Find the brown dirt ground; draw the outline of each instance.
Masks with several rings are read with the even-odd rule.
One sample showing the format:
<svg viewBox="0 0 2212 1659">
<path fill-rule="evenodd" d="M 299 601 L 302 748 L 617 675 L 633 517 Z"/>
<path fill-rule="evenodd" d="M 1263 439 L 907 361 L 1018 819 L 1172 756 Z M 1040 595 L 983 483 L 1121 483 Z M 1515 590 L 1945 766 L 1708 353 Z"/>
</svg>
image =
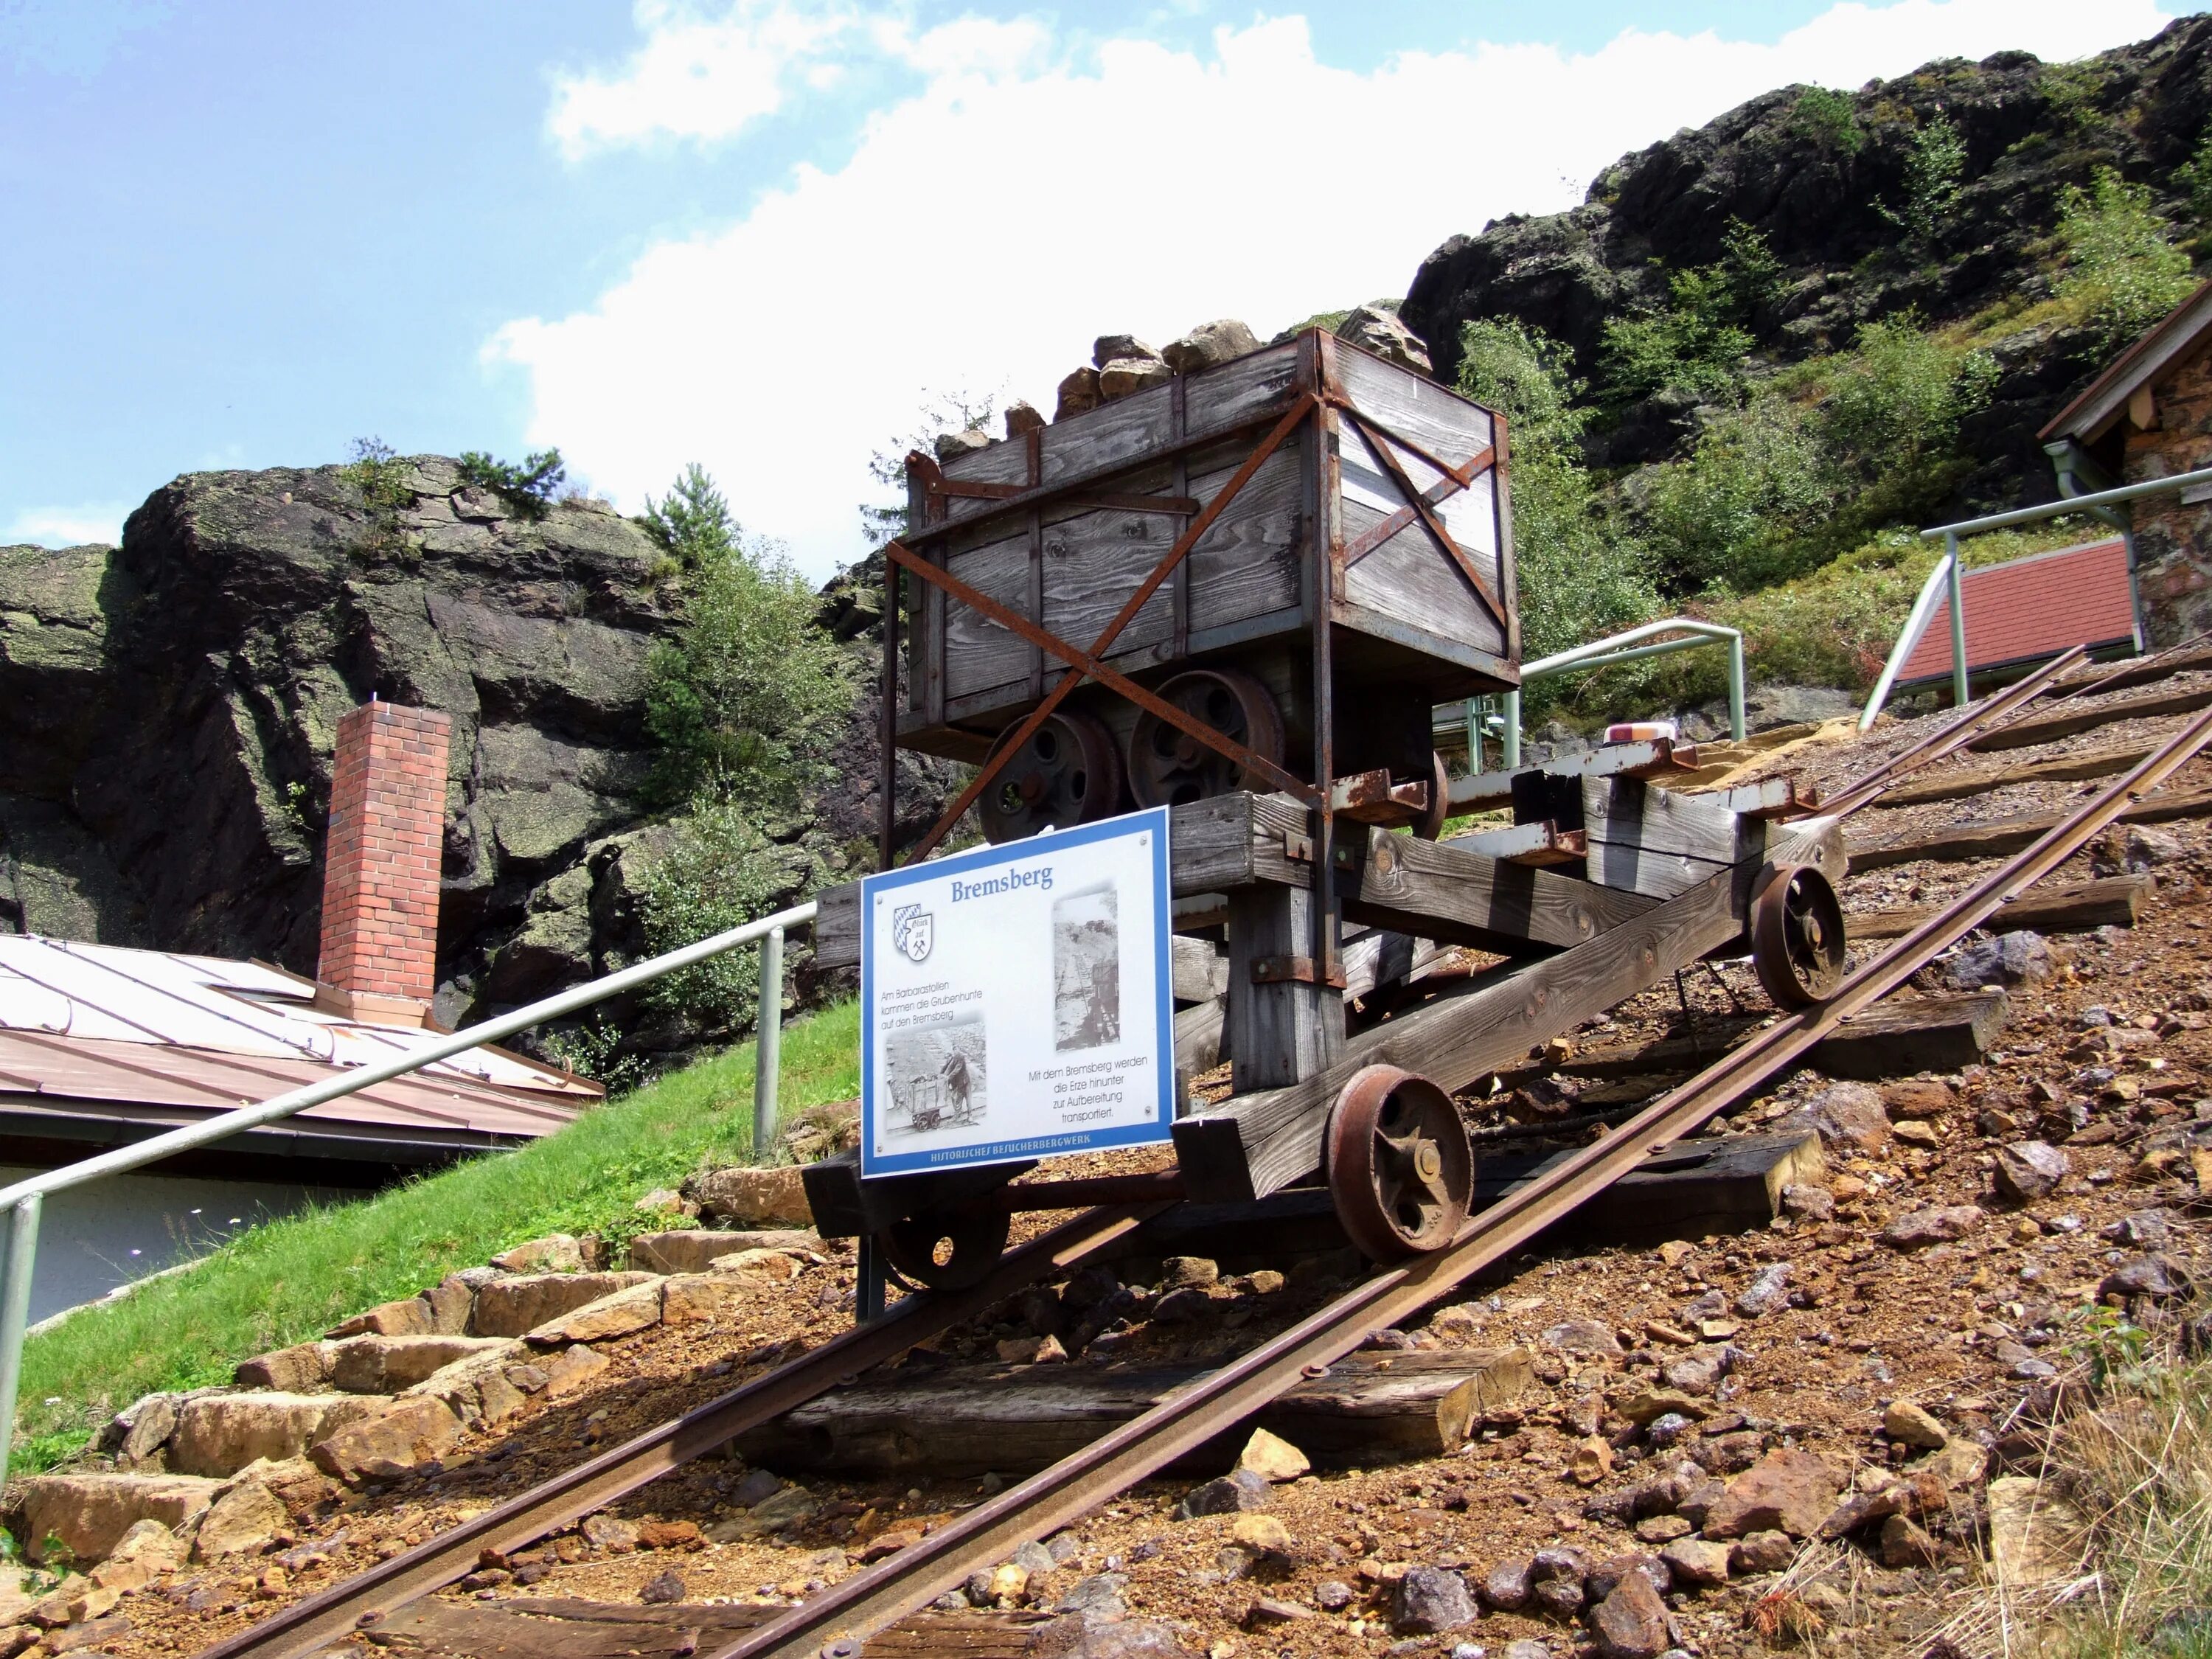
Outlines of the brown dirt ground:
<svg viewBox="0 0 2212 1659">
<path fill-rule="evenodd" d="M 2081 1308 L 2118 1254 L 2099 1230 L 2130 1212 L 2162 1206 L 2179 1219 L 2201 1201 L 2187 1163 L 2144 1155 L 2212 1116 L 2212 1030 L 2176 1030 L 2160 1016 L 2212 1008 L 2212 969 L 2204 953 L 2212 831 L 2191 821 L 2164 827 L 2186 843 L 2138 927 L 2062 941 L 2072 961 L 2054 981 L 2014 991 L 2012 1022 L 1987 1064 L 1947 1079 L 1959 1092 L 1930 1148 L 1895 1144 L 1871 1157 L 1832 1150 L 1829 1173 L 1865 1183 L 1831 1224 L 1692 1241 L 1689 1251 L 1607 1249 L 1517 1258 L 1497 1282 L 1457 1293 L 1477 1314 L 1470 1346 L 1521 1341 L 1539 1348 L 1543 1380 L 1518 1411 L 1491 1423 L 1456 1456 L 1305 1479 L 1277 1491 L 1273 1508 L 1297 1543 L 1295 1565 L 1264 1582 L 1245 1576 L 1224 1516 L 1177 1522 L 1171 1512 L 1190 1480 L 1146 1482 L 1080 1523 L 1077 1559 L 1033 1588 L 1050 1598 L 1091 1571 L 1126 1572 L 1132 1612 L 1178 1621 L 1190 1646 L 1214 1656 L 1367 1654 L 1395 1642 L 1371 1592 L 1405 1563 L 1487 1567 L 1558 1541 L 1605 1557 L 1638 1547 L 1630 1534 L 1583 1518 L 1589 1491 L 1567 1479 L 1577 1401 L 1628 1393 L 1654 1361 L 1644 1321 L 1680 1322 L 1684 1304 L 1715 1286 L 1732 1298 L 1761 1265 L 1786 1261 L 1807 1304 L 1743 1322 L 1732 1340 L 1746 1355 L 1702 1429 L 1808 1448 L 1841 1473 L 1893 1456 L 1876 1432 L 1887 1401 L 1923 1402 L 1958 1437 L 1994 1440 L 2027 1388 L 1993 1352 L 2004 1340 L 2063 1357 L 2065 1311 Z M 854 1273 L 849 1249 L 823 1260 L 730 1329 L 658 1329 L 605 1346 L 614 1365 L 589 1393 L 550 1406 L 535 1401 L 494 1436 L 472 1436 L 443 1473 L 331 1499 L 287 1541 L 324 1552 L 291 1571 L 264 1559 L 246 1569 L 191 1569 L 124 1602 L 135 1632 L 116 1654 L 185 1654 L 718 1393 L 847 1327 Z M 814 1479 L 823 1509 L 790 1546 L 764 1540 L 711 1545 L 689 1553 L 605 1553 L 568 1533 L 520 1559 L 536 1581 L 447 1594 L 556 1595 L 633 1602 L 647 1580 L 672 1565 L 693 1601 L 786 1601 L 854 1571 L 859 1547 L 878 1530 L 940 1522 L 979 1499 L 976 1481 L 894 1483 Z M 1961 1553 L 1937 1567 L 1890 1571 L 1855 1549 L 1819 1547 L 1799 1562 L 1793 1583 L 1824 1577 L 1848 1598 L 1824 1645 L 1841 1653 L 1905 1652 L 1976 1589 L 1982 1567 Z M 1978 1113 L 2004 1110 L 2033 1133 L 2039 1081 L 2063 1101 L 2090 1097 L 2093 1115 L 2057 1192 L 2022 1209 L 1994 1199 Z M 1237 1353 L 1327 1299 L 1323 1286 L 1224 1299 L 1215 1329 L 1134 1328 L 1115 1357 L 1209 1358 Z M 1979 799 L 1863 814 L 1852 827 L 1870 840 L 2063 805 L 2104 784 L 2025 785 Z M 711 1522 L 728 1515 L 738 1465 L 709 1460 L 669 1475 L 618 1509 L 624 1517 Z M 2109 1098 L 2066 1053 L 2091 1005 L 2156 1037 L 2118 1066 L 2122 1078 L 2159 1087 L 2132 1103 Z M 1677 1601 L 1683 1631 L 1709 1656 L 1759 1651 L 1746 1612 L 1776 1581 L 1768 1575 Z M 1945 899 L 1989 866 L 1942 865 L 1887 869 L 1845 884 L 1847 908 Z M 1908 1210 L 1975 1201 L 1990 1213 L 1967 1239 L 1903 1255 L 1874 1242 L 1883 1222 Z M 1795 752 L 1789 769 L 1837 786 L 1913 737 L 1919 722 L 1884 726 L 1869 742 Z M 1682 1012 L 1671 984 L 1633 1000 L 1574 1038 L 1586 1047 L 1679 1030 Z M 1468 1640 L 1495 1654 L 1523 1636 L 1565 1651 L 1578 1634 L 1559 1625 L 1492 1613 L 1470 1629 L 1407 1649 L 1442 1654 Z M 1343 1613 L 1256 1632 L 1243 1622 L 1256 1595 L 1306 1602 L 1330 1579 L 1363 1591 Z M 1542 1331 L 1573 1317 L 1605 1321 L 1631 1343 L 1622 1360 L 1565 1358 L 1541 1346 Z M 1826 1083 L 1802 1072 L 1741 1109 L 1731 1128 L 1756 1130 Z M 2106 727 L 2046 748 L 1947 763 L 1969 769 L 2113 744 L 2137 732 Z M 987 1359 L 1016 1315 L 952 1335 L 935 1346 L 949 1359 Z M 1734 1012 L 1723 985 L 1702 973 L 1685 978 L 1688 1006 L 1700 1020 Z M 1719 979 L 1754 1012 L 1766 1012 L 1747 965 L 1723 965 Z M 1168 1154 L 1152 1148 L 1053 1174 L 1155 1168 Z M 1649 1474 L 1632 1444 L 1600 1492 Z M 2203 1269 L 2201 1233 L 2187 1221 L 2172 1254 Z M 2087 853 L 2051 879 L 2087 879 Z M 1470 1117 L 1492 1121 L 1495 1103 L 1469 1101 Z M 2199 763 L 2174 787 L 2212 781 Z"/>
</svg>

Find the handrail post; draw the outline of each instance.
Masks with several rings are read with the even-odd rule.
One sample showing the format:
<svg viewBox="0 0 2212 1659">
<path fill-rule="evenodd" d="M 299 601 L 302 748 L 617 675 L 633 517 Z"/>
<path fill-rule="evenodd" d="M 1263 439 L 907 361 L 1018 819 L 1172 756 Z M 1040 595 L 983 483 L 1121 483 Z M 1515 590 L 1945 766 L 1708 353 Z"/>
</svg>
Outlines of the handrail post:
<svg viewBox="0 0 2212 1659">
<path fill-rule="evenodd" d="M 776 1127 L 780 1087 L 780 1058 L 783 963 L 784 928 L 778 925 L 762 941 L 756 1043 L 756 1085 L 754 1121 L 753 1157 L 756 1164 L 763 1164 L 769 1154 Z"/>
<path fill-rule="evenodd" d="M 1521 766 L 1521 744 L 1522 691 L 1516 685 L 1504 693 L 1504 714 L 1501 743 L 1503 750 L 1502 767 L 1508 771 Z"/>
<path fill-rule="evenodd" d="M 1963 599 L 1963 580 L 1957 534 L 1954 532 L 1946 534 L 1947 578 L 1950 610 L 1950 626 L 1953 658 L 1953 685 L 1955 707 L 1964 708 L 1969 701 L 1968 678 Z"/>
<path fill-rule="evenodd" d="M 1741 630 L 1732 630 L 1728 640 L 1731 741 L 1741 744 L 1747 738 L 1745 649 Z"/>
<path fill-rule="evenodd" d="M 12 1452 L 15 1407 L 20 1386 L 24 1339 L 27 1328 L 42 1205 L 42 1196 L 34 1191 L 18 1200 L 10 1209 L 3 1279 L 0 1279 L 0 1483 L 4 1483 Z"/>
</svg>

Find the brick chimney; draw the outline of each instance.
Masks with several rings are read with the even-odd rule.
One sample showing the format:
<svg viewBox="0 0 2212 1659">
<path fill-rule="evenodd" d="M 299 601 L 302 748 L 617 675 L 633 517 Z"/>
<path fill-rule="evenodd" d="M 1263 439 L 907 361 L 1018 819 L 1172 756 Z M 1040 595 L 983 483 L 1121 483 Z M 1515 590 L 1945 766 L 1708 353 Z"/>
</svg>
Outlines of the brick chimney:
<svg viewBox="0 0 2212 1659">
<path fill-rule="evenodd" d="M 372 1024 L 423 1025 L 434 993 L 439 892 L 450 717 L 445 713 L 374 701 L 345 714 L 338 723 L 326 840 L 319 978 L 324 989 L 316 1000 L 332 1011 Z"/>
</svg>

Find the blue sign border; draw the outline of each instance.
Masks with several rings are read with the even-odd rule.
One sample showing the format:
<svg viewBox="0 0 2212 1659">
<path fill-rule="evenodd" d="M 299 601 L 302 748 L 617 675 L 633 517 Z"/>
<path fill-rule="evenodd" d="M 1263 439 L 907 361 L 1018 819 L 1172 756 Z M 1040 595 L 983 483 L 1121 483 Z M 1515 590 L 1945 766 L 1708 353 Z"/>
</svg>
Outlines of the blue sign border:
<svg viewBox="0 0 2212 1659">
<path fill-rule="evenodd" d="M 1169 808 L 1158 806 L 1084 826 L 982 848 L 862 877 L 860 899 L 861 1170 L 864 1178 L 1003 1163 L 1162 1141 L 1176 1120 Z M 1002 866 L 1027 858 L 1150 832 L 1155 903 L 1155 1017 L 1160 1049 L 1157 1118 L 1150 1121 L 1097 1131 L 1082 1130 L 962 1148 L 945 1148 L 879 1158 L 870 1156 L 876 1143 L 878 1090 L 873 1019 L 876 896 L 922 881 Z"/>
</svg>

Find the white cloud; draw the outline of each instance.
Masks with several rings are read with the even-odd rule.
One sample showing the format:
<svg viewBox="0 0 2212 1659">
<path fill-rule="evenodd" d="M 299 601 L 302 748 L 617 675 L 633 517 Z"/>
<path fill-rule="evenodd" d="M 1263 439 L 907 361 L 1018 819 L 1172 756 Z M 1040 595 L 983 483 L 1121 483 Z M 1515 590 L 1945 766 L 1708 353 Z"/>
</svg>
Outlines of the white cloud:
<svg viewBox="0 0 2212 1659">
<path fill-rule="evenodd" d="M 93 544 L 114 544 L 119 542 L 123 522 L 131 509 L 131 503 L 105 501 L 23 509 L 0 535 L 0 544 L 28 544 L 57 548 Z"/>
<path fill-rule="evenodd" d="M 600 148 L 669 137 L 722 141 L 781 108 L 793 78 L 818 89 L 835 81 L 839 66 L 827 58 L 859 21 L 847 5 L 788 0 L 739 0 L 719 20 L 708 21 L 674 0 L 636 0 L 634 16 L 647 40 L 617 76 L 565 76 L 556 78 L 549 128 L 565 154 L 574 160 Z"/>
<path fill-rule="evenodd" d="M 785 538 L 814 574 L 858 555 L 854 512 L 870 453 L 909 425 L 926 391 L 1006 386 L 1048 408 L 1059 376 L 1084 359 L 1094 333 L 1124 328 L 1160 342 L 1209 317 L 1242 316 L 1265 335 L 1315 311 L 1403 290 L 1420 259 L 1447 235 L 1503 214 L 1564 209 L 1617 155 L 1797 80 L 1846 87 L 1941 58 L 2021 48 L 2062 59 L 2153 33 L 2167 18 L 2154 0 L 1905 0 L 1889 6 L 1842 3 L 1771 46 L 1633 30 L 1583 56 L 1531 44 L 1404 55 L 1363 74 L 1317 61 L 1304 20 L 1288 16 L 1220 31 L 1200 54 L 1125 37 L 1070 56 L 1035 26 L 964 21 L 914 37 L 881 17 L 848 36 L 921 70 L 921 89 L 870 116 L 849 161 L 833 172 L 803 167 L 723 231 L 652 247 L 588 310 L 509 322 L 486 350 L 530 377 L 532 442 L 556 442 L 599 488 L 633 507 L 695 459 L 714 472 L 749 528 Z M 599 136 L 720 136 L 730 130 L 722 104 L 757 83 L 746 68 L 720 94 L 709 72 L 689 100 L 648 96 L 645 82 L 665 72 L 656 33 L 624 81 L 592 82 L 605 106 L 655 112 L 651 126 L 600 122 Z"/>
</svg>

